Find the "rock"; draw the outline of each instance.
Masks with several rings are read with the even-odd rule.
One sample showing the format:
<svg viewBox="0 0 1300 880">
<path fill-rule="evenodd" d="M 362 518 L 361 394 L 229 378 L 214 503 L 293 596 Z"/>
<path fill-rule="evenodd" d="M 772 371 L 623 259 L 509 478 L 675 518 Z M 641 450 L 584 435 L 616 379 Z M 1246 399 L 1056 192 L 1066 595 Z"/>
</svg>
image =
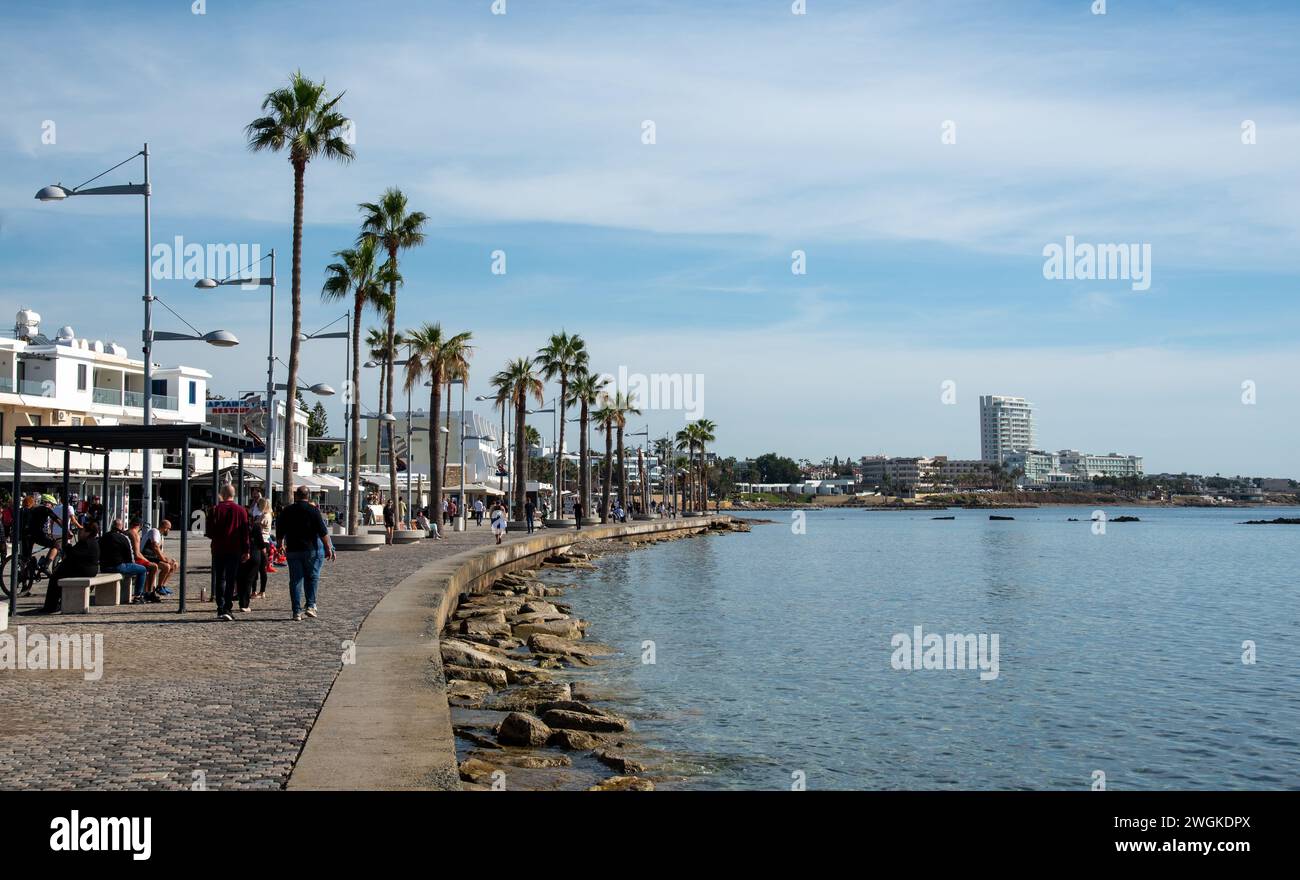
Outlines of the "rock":
<svg viewBox="0 0 1300 880">
<path fill-rule="evenodd" d="M 481 646 L 499 649 L 502 653 L 521 647 L 525 644 L 522 640 L 507 636 L 490 636 L 471 634 L 458 634 L 456 638 Z"/>
<path fill-rule="evenodd" d="M 531 754 L 501 751 L 482 756 L 496 764 L 529 769 L 536 769 L 572 766 L 572 759 L 565 755 Z M 475 754 L 471 752 L 470 759 L 474 758 Z"/>
<path fill-rule="evenodd" d="M 521 668 L 507 670 L 507 677 L 510 683 L 526 685 L 548 683 L 552 681 L 551 675 L 542 669 L 530 667 L 519 667 Z"/>
<path fill-rule="evenodd" d="M 454 731 L 455 736 L 462 738 L 482 748 L 498 750 L 503 747 L 488 737 L 487 737 L 470 730 L 461 728 Z"/>
<path fill-rule="evenodd" d="M 571 700 L 572 696 L 570 685 L 566 683 L 545 683 L 521 687 L 508 691 L 493 698 L 488 708 L 507 711 L 525 711 L 537 714 L 536 706 L 540 703 L 546 703 Z"/>
<path fill-rule="evenodd" d="M 513 636 L 523 638 L 537 634 L 549 635 L 569 639 L 576 639 L 581 637 L 583 629 L 579 622 L 569 619 L 559 621 L 555 621 L 519 624 L 513 628 Z"/>
<path fill-rule="evenodd" d="M 552 728 L 576 730 L 587 732 L 623 732 L 629 728 L 628 721 L 617 716 L 603 714 L 595 715 L 564 709 L 552 709 L 543 713 L 542 720 L 547 726 Z"/>
<path fill-rule="evenodd" d="M 589 715 L 616 717 L 584 702 L 571 699 L 557 699 L 552 701 L 538 702 L 535 710 L 539 715 L 553 709 L 574 712 Z"/>
<path fill-rule="evenodd" d="M 605 743 L 605 738 L 588 732 L 573 730 L 562 729 L 553 731 L 552 735 L 548 742 L 549 745 L 569 750 L 588 750 L 596 748 Z"/>
<path fill-rule="evenodd" d="M 633 774 L 645 771 L 645 766 L 628 758 L 622 754 L 602 749 L 594 750 L 593 755 L 597 760 L 621 774 Z"/>
<path fill-rule="evenodd" d="M 501 744 L 538 747 L 545 745 L 551 734 L 549 727 L 535 716 L 524 712 L 513 711 L 502 720 L 496 732 L 497 739 Z"/>
<path fill-rule="evenodd" d="M 511 637 L 511 627 L 506 621 L 504 614 L 499 611 L 494 614 L 473 617 L 462 620 L 460 628 L 462 633 L 484 636 L 501 637 Z"/>
<path fill-rule="evenodd" d="M 459 776 L 464 781 L 480 784 L 491 784 L 493 775 L 500 769 L 496 766 L 478 758 L 471 757 L 459 764 Z"/>
<path fill-rule="evenodd" d="M 565 595 L 565 589 L 558 587 L 544 587 L 541 593 L 541 595 L 549 597 L 557 597 Z"/>
<path fill-rule="evenodd" d="M 448 698 L 481 699 L 493 693 L 494 687 L 487 682 L 459 679 L 451 679 L 447 681 L 446 693 Z"/>
<path fill-rule="evenodd" d="M 469 605 L 460 607 L 453 615 L 454 620 L 463 620 L 475 617 L 501 615 L 505 606 L 495 605 Z"/>
<path fill-rule="evenodd" d="M 616 776 L 604 780 L 588 789 L 588 791 L 654 791 L 654 784 L 649 780 L 634 776 Z"/>
<path fill-rule="evenodd" d="M 564 616 L 554 604 L 544 601 L 533 600 L 524 602 L 520 607 L 519 614 L 543 614 Z"/>
<path fill-rule="evenodd" d="M 458 679 L 465 683 L 479 683 L 492 689 L 499 690 L 505 688 L 509 681 L 507 671 L 500 669 L 490 669 L 444 665 L 444 672 L 449 680 Z M 450 685 L 447 694 L 451 695 Z"/>
<path fill-rule="evenodd" d="M 566 665 L 559 657 L 547 655 L 538 659 L 537 666 L 540 669 L 547 669 L 547 670 L 564 668 Z"/>
<path fill-rule="evenodd" d="M 444 664 L 474 668 L 499 669 L 509 672 L 530 668 L 523 664 L 509 659 L 496 650 L 458 640 L 444 639 L 440 645 L 440 652 Z"/>
<path fill-rule="evenodd" d="M 595 644 L 587 644 L 544 634 L 535 634 L 528 637 L 527 643 L 530 650 L 536 653 L 561 654 L 584 656 L 601 656 L 613 653 L 613 649 L 603 645 Z"/>
<path fill-rule="evenodd" d="M 1122 515 L 1109 520 L 1113 523 L 1118 523 L 1139 522 L 1141 521 L 1139 517 L 1128 515 Z"/>
<path fill-rule="evenodd" d="M 512 616 L 508 621 L 511 627 L 523 624 L 568 620 L 570 617 L 557 611 L 553 613 L 526 613 Z"/>
</svg>

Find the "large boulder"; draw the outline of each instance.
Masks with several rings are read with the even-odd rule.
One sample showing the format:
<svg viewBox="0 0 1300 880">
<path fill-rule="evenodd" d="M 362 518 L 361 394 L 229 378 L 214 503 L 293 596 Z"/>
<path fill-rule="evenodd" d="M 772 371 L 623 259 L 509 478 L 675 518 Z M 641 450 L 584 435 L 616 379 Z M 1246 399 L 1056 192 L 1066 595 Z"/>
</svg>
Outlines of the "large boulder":
<svg viewBox="0 0 1300 880">
<path fill-rule="evenodd" d="M 524 664 L 507 659 L 501 651 L 459 640 L 445 639 L 440 642 L 440 651 L 443 663 L 460 667 L 498 669 L 510 672 L 530 668 Z"/>
<path fill-rule="evenodd" d="M 588 657 L 602 656 L 613 653 L 613 649 L 607 646 L 591 643 L 586 644 L 568 639 L 546 634 L 538 633 L 529 636 L 527 642 L 530 651 L 537 653 L 569 655 Z"/>
<path fill-rule="evenodd" d="M 497 772 L 499 768 L 481 759 L 472 757 L 459 764 L 459 774 L 461 779 L 465 781 L 484 785 L 489 784 L 493 781 L 493 774 Z"/>
<path fill-rule="evenodd" d="M 519 624 L 513 627 L 513 636 L 520 638 L 525 638 L 532 635 L 539 634 L 549 635 L 569 639 L 581 639 L 583 628 L 580 622 L 570 619 L 552 621 L 545 621 Z"/>
<path fill-rule="evenodd" d="M 494 763 L 514 767 L 532 769 L 567 767 L 572 765 L 572 759 L 566 755 L 554 754 L 537 754 L 500 751 L 478 756 Z M 475 753 L 471 753 L 470 758 L 476 757 Z"/>
<path fill-rule="evenodd" d="M 649 780 L 634 776 L 616 776 L 604 780 L 588 789 L 588 791 L 654 791 L 654 784 Z"/>
<path fill-rule="evenodd" d="M 512 745 L 534 747 L 544 746 L 550 737 L 551 731 L 548 726 L 535 716 L 524 712 L 513 711 L 502 720 L 496 731 L 497 740 L 504 745 Z"/>
<path fill-rule="evenodd" d="M 567 750 L 590 750 L 602 746 L 606 741 L 604 736 L 583 731 L 562 729 L 554 731 L 547 744 Z"/>
<path fill-rule="evenodd" d="M 462 684 L 469 683 L 479 683 L 494 690 L 504 689 L 509 682 L 506 670 L 454 666 L 456 665 L 444 665 L 444 672 L 449 681 L 457 678 Z M 448 696 L 452 696 L 450 684 L 448 690 Z"/>
<path fill-rule="evenodd" d="M 597 760 L 621 774 L 632 774 L 646 771 L 644 765 L 630 759 L 623 754 L 602 749 L 597 749 L 592 754 Z"/>
<path fill-rule="evenodd" d="M 567 701 L 573 699 L 569 683 L 557 682 L 523 686 L 504 693 L 493 699 L 488 707 L 495 710 L 537 712 L 537 706 L 542 703 L 551 703 L 559 701 Z"/>
<path fill-rule="evenodd" d="M 542 719 L 546 726 L 553 728 L 576 730 L 599 733 L 606 732 L 622 732 L 628 730 L 629 724 L 626 720 L 614 715 L 602 714 L 595 715 L 566 709 L 549 709 L 543 714 Z"/>
<path fill-rule="evenodd" d="M 460 628 L 462 633 L 481 636 L 502 637 L 510 637 L 512 633 L 511 627 L 506 621 L 504 613 L 498 611 L 492 614 L 476 616 L 462 620 Z"/>
</svg>

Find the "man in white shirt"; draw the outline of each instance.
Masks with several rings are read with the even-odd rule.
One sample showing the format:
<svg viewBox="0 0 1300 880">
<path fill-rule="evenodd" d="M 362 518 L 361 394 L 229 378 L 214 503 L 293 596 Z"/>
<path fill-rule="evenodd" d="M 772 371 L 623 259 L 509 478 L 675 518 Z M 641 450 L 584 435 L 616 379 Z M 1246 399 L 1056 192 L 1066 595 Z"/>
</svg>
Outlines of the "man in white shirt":
<svg viewBox="0 0 1300 880">
<path fill-rule="evenodd" d="M 473 504 L 473 508 L 477 525 L 481 526 L 485 509 L 483 499 L 476 499 Z"/>
<path fill-rule="evenodd" d="M 172 592 L 166 586 L 168 579 L 179 569 L 179 562 L 165 555 L 163 548 L 164 536 L 170 533 L 171 527 L 170 520 L 163 519 L 157 528 L 151 528 L 144 533 L 141 550 L 143 556 L 158 566 L 158 575 L 156 585 L 156 590 L 164 595 L 168 595 Z"/>
</svg>

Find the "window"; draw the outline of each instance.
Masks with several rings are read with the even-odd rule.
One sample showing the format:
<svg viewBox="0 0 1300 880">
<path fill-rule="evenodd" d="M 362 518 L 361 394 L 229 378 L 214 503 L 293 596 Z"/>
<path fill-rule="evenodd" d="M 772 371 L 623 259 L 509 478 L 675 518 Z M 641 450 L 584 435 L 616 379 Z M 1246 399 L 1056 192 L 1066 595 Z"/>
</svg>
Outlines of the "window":
<svg viewBox="0 0 1300 880">
<path fill-rule="evenodd" d="M 167 391 L 167 384 L 165 379 L 154 379 L 151 381 L 152 393 L 155 395 L 165 396 Z"/>
<path fill-rule="evenodd" d="M 82 391 L 87 390 L 88 370 L 87 365 L 83 364 L 79 364 L 77 367 L 77 390 Z"/>
<path fill-rule="evenodd" d="M 189 381 L 188 386 L 188 403 L 194 406 L 197 402 L 197 382 L 193 381 Z"/>
</svg>

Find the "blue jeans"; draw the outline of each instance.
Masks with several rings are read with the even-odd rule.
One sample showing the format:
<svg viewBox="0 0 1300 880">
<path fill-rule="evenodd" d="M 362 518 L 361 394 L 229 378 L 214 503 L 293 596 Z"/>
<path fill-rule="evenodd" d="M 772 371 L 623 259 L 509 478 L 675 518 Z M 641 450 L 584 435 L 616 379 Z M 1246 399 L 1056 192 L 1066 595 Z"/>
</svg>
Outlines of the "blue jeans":
<svg viewBox="0 0 1300 880">
<path fill-rule="evenodd" d="M 144 593 L 144 588 L 148 571 L 145 566 L 135 563 L 124 563 L 116 567 L 113 571 L 128 578 L 135 577 L 136 581 L 135 587 L 132 593 L 133 597 L 142 597 Z"/>
<path fill-rule="evenodd" d="M 289 570 L 291 599 L 293 615 L 301 614 L 304 609 L 303 598 L 305 590 L 306 607 L 313 608 L 317 605 L 317 595 L 320 570 L 324 559 L 324 550 L 318 543 L 314 550 L 290 552 L 286 553 Z"/>
</svg>

